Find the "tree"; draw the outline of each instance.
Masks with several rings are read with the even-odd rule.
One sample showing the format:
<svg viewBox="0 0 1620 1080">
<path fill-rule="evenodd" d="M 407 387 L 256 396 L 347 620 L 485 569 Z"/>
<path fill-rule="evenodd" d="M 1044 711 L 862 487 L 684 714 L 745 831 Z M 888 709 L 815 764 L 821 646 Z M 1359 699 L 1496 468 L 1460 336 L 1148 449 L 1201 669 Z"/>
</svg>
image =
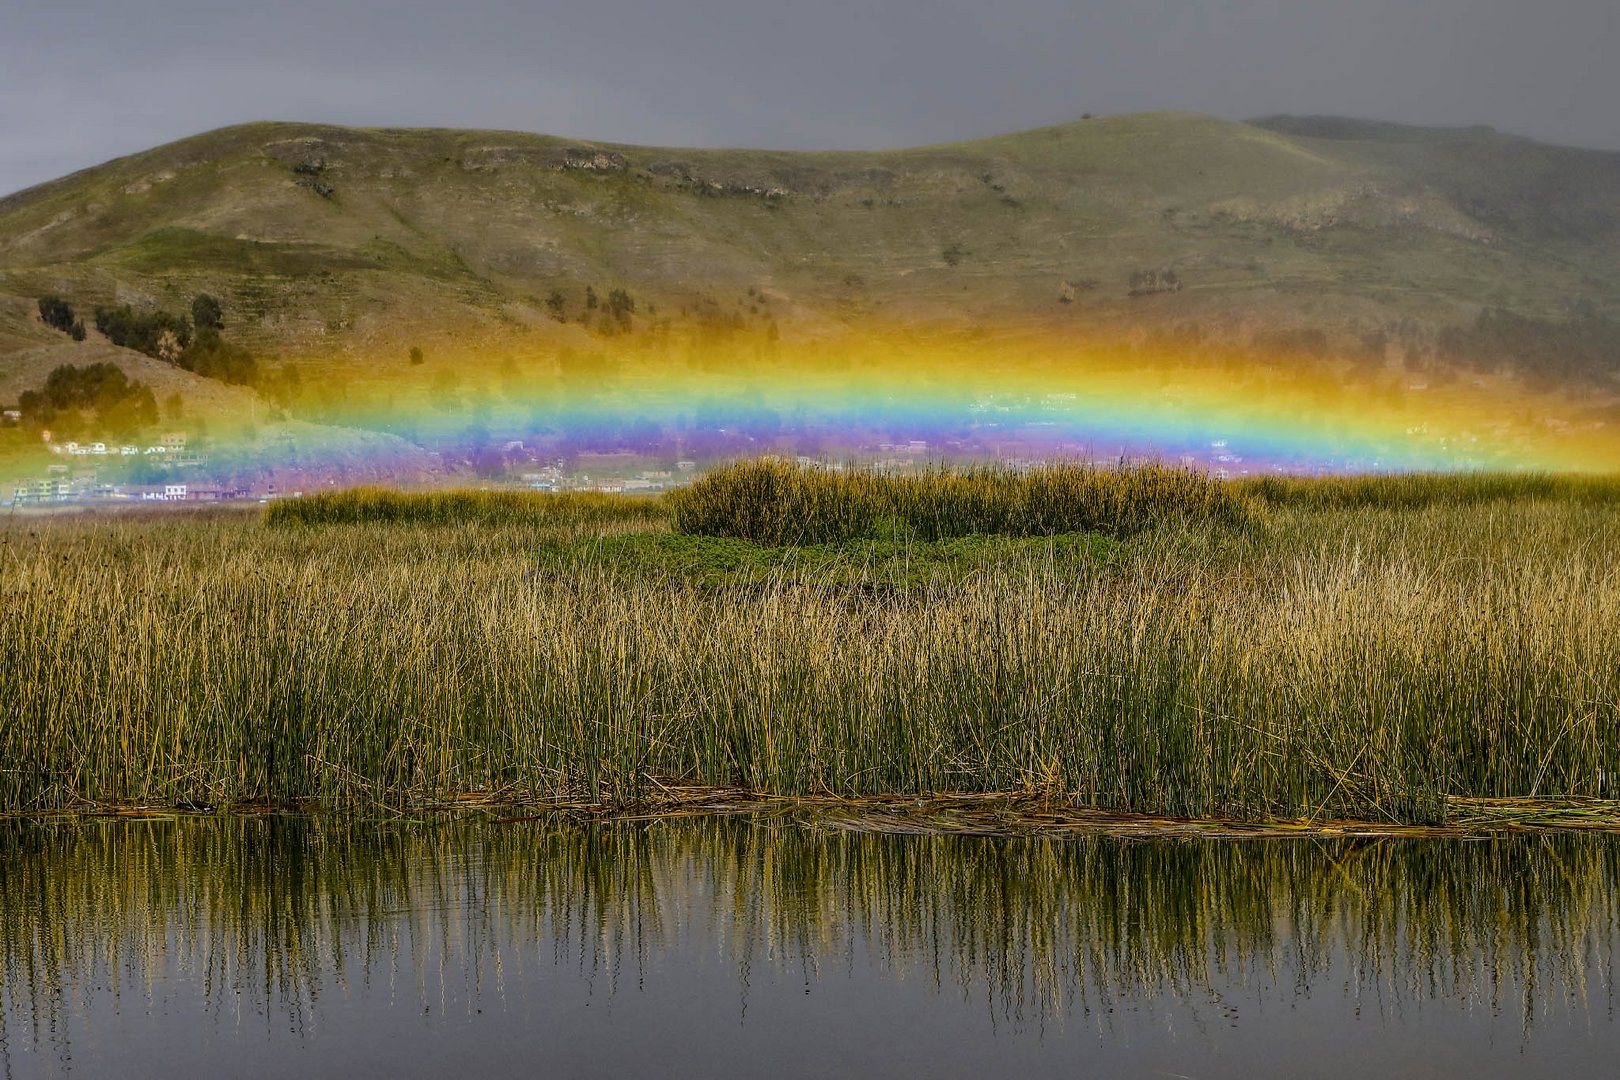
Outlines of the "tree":
<svg viewBox="0 0 1620 1080">
<path fill-rule="evenodd" d="M 598 298 L 592 286 L 587 285 L 585 291 L 585 308 L 588 310 L 595 310 L 598 306 Z"/>
<path fill-rule="evenodd" d="M 164 312 L 140 313 L 126 305 L 116 308 L 97 308 L 95 318 L 96 326 L 113 344 L 130 348 L 156 358 L 172 360 L 190 344 L 192 335 L 191 326 L 186 318 Z"/>
<path fill-rule="evenodd" d="M 292 406 L 304 395 L 304 387 L 301 371 L 297 365 L 292 363 L 283 363 L 278 370 L 262 372 L 258 386 L 261 392 L 282 409 Z"/>
<path fill-rule="evenodd" d="M 607 300 L 607 308 L 609 313 L 622 329 L 628 329 L 631 322 L 631 316 L 635 309 L 635 302 L 632 296 L 625 290 L 621 288 L 616 288 L 610 291 Z"/>
<path fill-rule="evenodd" d="M 38 309 L 42 322 L 49 327 L 65 333 L 72 333 L 75 321 L 73 309 L 65 300 L 58 296 L 53 295 L 39 298 Z"/>
<path fill-rule="evenodd" d="M 257 359 L 244 348 L 225 342 L 214 328 L 200 328 L 189 343 L 171 357 L 166 349 L 161 349 L 157 355 L 199 375 L 232 384 L 251 385 L 257 382 L 259 375 Z"/>
<path fill-rule="evenodd" d="M 560 323 L 566 320 L 566 300 L 560 289 L 552 288 L 545 301 L 545 305 L 552 318 Z"/>
<path fill-rule="evenodd" d="M 223 328 L 222 309 L 219 300 L 208 294 L 198 294 L 194 298 L 191 305 L 192 323 L 199 329 L 212 329 L 217 330 Z"/>
<path fill-rule="evenodd" d="M 97 363 L 80 368 L 72 365 L 60 365 L 48 374 L 44 388 L 45 397 L 51 406 L 60 409 L 78 407 L 105 407 L 116 403 L 131 391 L 132 384 L 123 370 L 115 365 L 107 363 Z"/>
<path fill-rule="evenodd" d="M 126 438 L 156 424 L 158 420 L 158 409 L 151 390 L 143 384 L 136 383 L 130 385 L 128 392 L 119 400 L 104 407 L 98 408 L 97 415 L 98 420 L 108 433 L 120 438 Z"/>
<path fill-rule="evenodd" d="M 424 354 L 420 347 L 412 346 L 409 350 L 409 361 L 412 366 L 421 366 L 425 361 Z"/>
<path fill-rule="evenodd" d="M 115 364 L 99 363 L 81 367 L 63 365 L 51 370 L 41 390 L 24 392 L 19 403 L 32 424 L 43 427 L 47 424 L 67 430 L 79 430 L 83 425 L 83 413 L 92 412 L 98 425 L 117 437 L 126 437 L 157 422 L 158 412 L 153 394 L 145 384 L 134 382 Z"/>
</svg>

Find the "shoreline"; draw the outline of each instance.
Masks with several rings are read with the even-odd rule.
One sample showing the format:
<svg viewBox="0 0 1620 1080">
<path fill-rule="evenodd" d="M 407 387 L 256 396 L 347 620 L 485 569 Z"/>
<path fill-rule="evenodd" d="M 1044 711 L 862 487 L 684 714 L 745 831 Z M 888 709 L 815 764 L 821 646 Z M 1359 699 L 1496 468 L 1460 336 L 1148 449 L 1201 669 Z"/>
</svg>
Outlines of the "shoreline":
<svg viewBox="0 0 1620 1080">
<path fill-rule="evenodd" d="M 1584 832 L 1620 834 L 1620 801 L 1580 797 L 1482 798 L 1447 797 L 1453 820 L 1443 824 L 1343 819 L 1182 818 L 1080 806 L 1017 793 L 944 793 L 926 796 L 896 794 L 853 797 L 824 795 L 786 796 L 735 788 L 657 783 L 662 797 L 637 804 L 528 800 L 506 793 L 472 793 L 442 801 L 405 806 L 385 804 L 249 803 L 222 806 L 130 804 L 91 804 L 35 813 L 0 813 L 0 822 L 53 823 L 104 820 L 201 819 L 226 816 L 312 817 L 365 810 L 357 822 L 383 823 L 425 817 L 483 815 L 493 826 L 552 820 L 609 824 L 658 823 L 682 819 L 750 816 L 804 827 L 899 835 L 1001 838 L 1054 838 L 1097 835 L 1136 840 L 1176 839 L 1237 840 L 1262 839 L 1434 839 L 1479 840 L 1511 835 Z"/>
</svg>

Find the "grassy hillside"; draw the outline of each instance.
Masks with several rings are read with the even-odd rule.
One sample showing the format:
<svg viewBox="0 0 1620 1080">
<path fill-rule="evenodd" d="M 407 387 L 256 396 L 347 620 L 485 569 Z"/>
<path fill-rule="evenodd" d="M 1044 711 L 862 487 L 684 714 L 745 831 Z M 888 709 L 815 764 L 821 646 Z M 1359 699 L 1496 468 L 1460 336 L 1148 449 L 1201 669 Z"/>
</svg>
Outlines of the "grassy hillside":
<svg viewBox="0 0 1620 1080">
<path fill-rule="evenodd" d="M 57 292 L 87 311 L 106 303 L 181 310 L 198 291 L 222 298 L 230 339 L 271 361 L 294 358 L 331 383 L 426 382 L 429 372 L 379 371 L 373 361 L 419 347 L 431 355 L 597 348 L 604 331 L 646 333 L 674 324 L 743 326 L 785 340 L 814 340 L 876 323 L 988 328 L 997 332 L 1162 334 L 1239 346 L 1284 344 L 1303 352 L 1354 352 L 1375 368 L 1434 370 L 1473 355 L 1525 375 L 1613 390 L 1620 371 L 1620 155 L 1549 147 L 1479 129 L 1439 131 L 1330 119 L 1277 118 L 1245 125 L 1187 113 L 1100 118 L 972 142 L 885 152 L 807 153 L 610 146 L 513 132 L 371 129 L 266 122 L 229 128 L 129 156 L 0 200 L 0 380 L 45 346 L 57 357 L 94 351 L 38 324 L 32 301 Z M 619 288 L 637 304 L 618 328 L 587 301 L 587 286 L 600 301 Z M 1520 340 L 1568 325 L 1570 338 L 1543 356 Z M 1503 308 L 1514 318 L 1469 337 L 1485 308 Z"/>
<path fill-rule="evenodd" d="M 1186 288 L 1163 304 L 1178 315 L 1223 310 L 1297 316 L 1457 318 L 1496 301 L 1548 316 L 1583 298 L 1612 313 L 1620 303 L 1620 155 L 1551 148 L 1479 131 L 1437 132 L 1349 122 L 1274 120 L 1250 126 L 1193 115 L 1157 114 L 1092 120 L 969 143 L 878 153 L 707 151 L 603 146 L 504 132 L 357 130 L 294 124 L 256 124 L 217 131 L 114 162 L 0 200 L 0 263 L 8 293 L 66 285 L 84 296 L 159 301 L 207 288 L 231 299 L 265 346 L 286 349 L 380 335 L 402 310 L 486 328 L 545 320 L 539 293 L 618 284 L 674 303 L 759 286 L 817 314 L 864 302 L 908 315 L 1051 319 L 1140 313 L 1127 294 L 1133 270 L 1173 266 Z M 1062 281 L 1097 283 L 1076 306 L 1056 303 Z"/>
</svg>

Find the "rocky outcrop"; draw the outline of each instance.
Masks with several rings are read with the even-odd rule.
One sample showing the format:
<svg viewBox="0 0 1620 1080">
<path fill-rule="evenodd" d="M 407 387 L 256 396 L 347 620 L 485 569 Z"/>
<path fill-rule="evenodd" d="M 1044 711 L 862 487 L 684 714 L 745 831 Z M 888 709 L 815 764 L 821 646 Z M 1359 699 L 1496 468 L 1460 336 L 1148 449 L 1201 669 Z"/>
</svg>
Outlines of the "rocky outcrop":
<svg viewBox="0 0 1620 1080">
<path fill-rule="evenodd" d="M 584 148 L 572 147 L 564 150 L 563 168 L 568 169 L 623 172 L 628 168 L 628 161 L 624 155 L 616 152 Z"/>
</svg>

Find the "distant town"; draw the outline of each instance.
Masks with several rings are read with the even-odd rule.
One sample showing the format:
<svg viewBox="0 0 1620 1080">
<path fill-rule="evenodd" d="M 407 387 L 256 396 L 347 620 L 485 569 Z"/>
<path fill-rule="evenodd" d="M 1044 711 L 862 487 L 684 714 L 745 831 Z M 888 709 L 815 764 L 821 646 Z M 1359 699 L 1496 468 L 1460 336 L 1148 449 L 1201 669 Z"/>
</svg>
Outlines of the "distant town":
<svg viewBox="0 0 1620 1080">
<path fill-rule="evenodd" d="M 1149 450 L 1104 452 L 1060 435 L 1060 418 L 1074 407 L 1074 394 L 1051 394 L 1037 402 L 981 400 L 969 407 L 979 426 L 970 434 L 932 440 L 899 438 L 889 442 L 880 430 L 870 430 L 836 448 L 824 445 L 815 457 L 797 453 L 791 438 L 753 437 L 749 432 L 720 427 L 705 441 L 650 442 L 638 449 L 580 447 L 554 435 L 483 443 L 474 452 L 452 446 L 426 452 L 439 466 L 406 486 L 468 486 L 539 491 L 656 494 L 692 482 L 709 463 L 737 456 L 769 454 L 841 468 L 848 463 L 887 472 L 915 472 L 947 461 L 994 460 L 1018 470 L 1058 461 L 1131 459 L 1167 461 L 1225 478 L 1259 473 L 1323 471 L 1321 463 L 1246 457 L 1226 438 L 1216 438 L 1166 454 Z M 46 429 L 38 434 L 47 454 L 39 472 L 0 485 L 0 506 L 11 508 L 145 504 L 258 503 L 368 482 L 398 483 L 393 477 L 340 465 L 299 467 L 243 460 L 241 450 L 180 429 L 128 441 L 59 441 Z M 1433 441 L 1455 453 L 1457 467 L 1482 466 L 1479 436 L 1465 436 L 1448 446 L 1444 436 Z M 1400 464 L 1371 456 L 1339 465 L 1364 471 L 1400 470 Z M 22 413 L 11 408 L 0 413 L 0 426 L 19 427 Z M 981 414 L 1004 414 L 1009 421 L 985 421 Z M 1428 433 L 1421 425 L 1405 432 L 1420 439 Z"/>
<path fill-rule="evenodd" d="M 263 503 L 354 483 L 353 478 L 303 472 L 290 484 L 284 476 L 243 482 L 220 479 L 209 474 L 207 454 L 189 446 L 184 433 L 169 433 L 150 446 L 67 442 L 51 448 L 59 460 L 48 465 L 44 476 L 19 480 L 0 489 L 0 507 L 27 508 L 148 504 Z M 586 451 L 552 459 L 518 461 L 500 475 L 471 478 L 449 473 L 441 482 L 490 489 L 654 495 L 689 484 L 701 474 L 704 465 L 693 459 L 666 460 L 632 451 Z M 921 440 L 865 446 L 840 459 L 781 453 L 803 465 L 818 464 L 836 471 L 855 466 L 890 473 L 911 473 L 936 466 L 954 455 Z M 1017 471 L 1085 456 L 1070 448 L 1050 456 L 999 457 L 1000 463 Z M 161 473 L 160 479 L 138 482 L 108 478 L 131 457 L 156 466 L 143 474 Z M 1222 478 L 1232 474 L 1227 467 L 1241 460 L 1227 451 L 1223 442 L 1212 448 L 1208 457 L 1218 463 L 1211 471 Z M 1191 455 L 1180 455 L 1179 463 L 1187 467 L 1209 467 Z"/>
</svg>

